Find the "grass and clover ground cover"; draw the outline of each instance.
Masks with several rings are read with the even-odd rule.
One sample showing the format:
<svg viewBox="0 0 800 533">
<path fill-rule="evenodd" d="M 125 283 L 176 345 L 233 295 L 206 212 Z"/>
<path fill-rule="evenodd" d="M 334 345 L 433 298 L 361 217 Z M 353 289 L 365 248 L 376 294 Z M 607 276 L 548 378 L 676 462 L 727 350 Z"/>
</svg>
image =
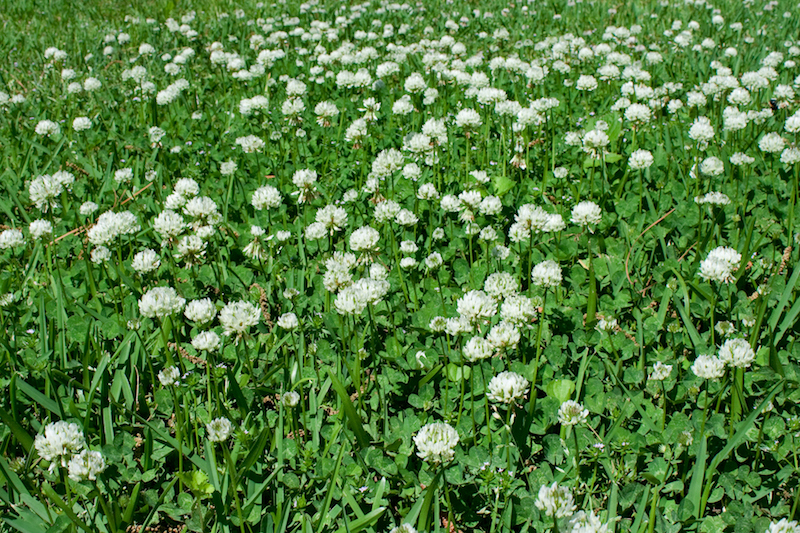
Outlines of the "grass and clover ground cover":
<svg viewBox="0 0 800 533">
<path fill-rule="evenodd" d="M 790 2 L 543 2 L 532 3 L 265 3 L 173 5 L 155 1 L 129 5 L 18 2 L 3 7 L 0 76 L 0 263 L 0 469 L 0 531 L 429 532 L 800 532 L 798 254 L 799 89 L 798 7 Z"/>
</svg>

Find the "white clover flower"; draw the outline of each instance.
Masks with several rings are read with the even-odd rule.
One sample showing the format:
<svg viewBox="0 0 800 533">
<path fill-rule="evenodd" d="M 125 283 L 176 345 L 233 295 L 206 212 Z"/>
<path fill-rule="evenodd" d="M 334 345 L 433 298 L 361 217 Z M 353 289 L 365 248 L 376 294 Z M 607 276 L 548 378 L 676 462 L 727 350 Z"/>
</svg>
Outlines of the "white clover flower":
<svg viewBox="0 0 800 533">
<path fill-rule="evenodd" d="M 763 136 L 759 141 L 758 145 L 761 150 L 768 153 L 776 153 L 784 150 L 786 142 L 779 134 L 772 132 Z"/>
<path fill-rule="evenodd" d="M 257 306 L 245 301 L 239 301 L 226 304 L 220 312 L 219 319 L 226 335 L 236 334 L 238 338 L 248 333 L 251 327 L 255 326 L 260 322 L 261 312 Z"/>
<path fill-rule="evenodd" d="M 691 367 L 692 372 L 698 377 L 705 379 L 715 380 L 718 379 L 724 375 L 724 362 L 716 357 L 708 355 L 699 355 Z"/>
<path fill-rule="evenodd" d="M 281 315 L 276 322 L 277 326 L 287 330 L 293 330 L 299 327 L 299 322 L 298 318 L 295 313 L 289 312 Z"/>
<path fill-rule="evenodd" d="M 650 108 L 645 105 L 637 103 L 633 103 L 626 108 L 624 115 L 627 120 L 635 124 L 644 124 L 650 121 L 652 116 Z"/>
<path fill-rule="evenodd" d="M 99 79 L 92 77 L 88 77 L 84 82 L 84 88 L 87 92 L 91 92 L 96 90 L 102 87 L 102 83 Z"/>
<path fill-rule="evenodd" d="M 796 521 L 789 521 L 786 517 L 777 522 L 771 522 L 768 528 L 765 533 L 800 533 L 800 524 Z"/>
<path fill-rule="evenodd" d="M 459 436 L 456 430 L 448 424 L 439 422 L 427 424 L 420 429 L 413 439 L 418 451 L 417 455 L 424 460 L 436 465 L 449 462 L 454 458 L 454 449 L 459 441 Z"/>
<path fill-rule="evenodd" d="M 570 491 L 567 487 L 559 487 L 556 481 L 551 486 L 543 485 L 540 489 L 534 504 L 540 511 L 544 511 L 545 515 L 549 517 L 563 518 L 572 516 L 576 509 L 573 497 Z"/>
<path fill-rule="evenodd" d="M 484 283 L 484 290 L 491 296 L 497 299 L 505 298 L 509 296 L 513 295 L 519 291 L 519 284 L 516 278 L 509 273 L 504 272 L 490 274 Z"/>
<path fill-rule="evenodd" d="M 191 343 L 194 348 L 199 351 L 204 351 L 208 352 L 216 350 L 220 345 L 220 338 L 214 331 L 206 331 L 198 334 L 192 339 Z"/>
<path fill-rule="evenodd" d="M 57 199 L 64 189 L 62 182 L 54 176 L 46 175 L 40 175 L 33 179 L 29 185 L 29 194 L 31 202 L 39 209 L 43 212 L 47 212 L 51 208 L 60 207 Z"/>
<path fill-rule="evenodd" d="M 395 527 L 388 532 L 390 533 L 418 533 L 416 529 L 412 525 L 407 523 L 404 523 L 399 526 Z"/>
<path fill-rule="evenodd" d="M 100 216 L 94 226 L 90 228 L 87 233 L 87 237 L 90 242 L 97 246 L 105 246 L 123 235 L 129 235 L 137 232 L 141 229 L 137 219 L 133 213 L 126 211 L 115 213 L 111 211 L 107 211 Z"/>
<path fill-rule="evenodd" d="M 61 133 L 60 126 L 56 123 L 50 120 L 45 119 L 38 122 L 35 128 L 35 133 L 39 135 L 49 137 L 53 135 L 58 135 Z"/>
<path fill-rule="evenodd" d="M 34 441 L 34 445 L 39 455 L 45 460 L 51 463 L 50 468 L 51 473 L 58 466 L 67 467 L 67 462 L 73 455 L 78 453 L 85 448 L 86 443 L 82 432 L 78 424 L 59 421 L 46 425 L 42 434 L 37 435 Z"/>
<path fill-rule="evenodd" d="M 198 183 L 194 180 L 190 178 L 180 178 L 175 184 L 174 188 L 174 192 L 186 198 L 195 197 L 199 192 L 199 187 Z"/>
<path fill-rule="evenodd" d="M 106 262 L 111 259 L 111 251 L 105 246 L 100 245 L 96 247 L 91 251 L 90 256 L 91 261 L 95 264 L 101 264 Z"/>
<path fill-rule="evenodd" d="M 730 161 L 732 165 L 741 166 L 751 164 L 755 162 L 755 158 L 749 156 L 741 152 L 737 152 L 730 156 Z"/>
<path fill-rule="evenodd" d="M 712 191 L 701 197 L 699 196 L 694 199 L 696 203 L 700 205 L 707 204 L 717 206 L 722 206 L 730 204 L 730 198 L 726 195 L 720 192 Z"/>
<path fill-rule="evenodd" d="M 417 266 L 417 260 L 412 257 L 405 257 L 400 260 L 400 268 L 401 268 L 405 270 L 409 270 Z"/>
<path fill-rule="evenodd" d="M 227 161 L 220 164 L 220 174 L 226 176 L 233 174 L 237 170 L 238 166 L 236 162 L 232 161 Z"/>
<path fill-rule="evenodd" d="M 714 156 L 704 159 L 700 164 L 700 172 L 705 175 L 712 176 L 717 176 L 721 175 L 724 171 L 724 163 L 718 158 Z"/>
<path fill-rule="evenodd" d="M 658 361 L 654 365 L 652 370 L 647 380 L 662 381 L 669 377 L 673 367 L 673 365 L 668 365 Z"/>
<path fill-rule="evenodd" d="M 460 315 L 468 321 L 473 322 L 484 319 L 489 319 L 497 313 L 497 303 L 488 295 L 482 291 L 478 290 L 472 290 L 463 295 L 457 302 L 457 310 Z"/>
<path fill-rule="evenodd" d="M 31 222 L 29 227 L 29 231 L 32 238 L 36 240 L 44 238 L 52 235 L 53 231 L 52 223 L 50 221 L 39 219 Z"/>
<path fill-rule="evenodd" d="M 238 146 L 239 145 L 244 153 L 253 153 L 262 151 L 266 145 L 264 141 L 258 137 L 254 135 L 250 135 L 237 138 L 235 142 Z"/>
<path fill-rule="evenodd" d="M 322 224 L 326 230 L 329 230 L 331 235 L 335 231 L 341 231 L 347 224 L 347 211 L 342 207 L 334 205 L 327 205 L 316 212 L 315 220 L 318 224 Z"/>
<path fill-rule="evenodd" d="M 87 201 L 82 204 L 79 209 L 81 216 L 87 217 L 97 211 L 99 207 L 95 202 Z"/>
<path fill-rule="evenodd" d="M 640 149 L 633 152 L 630 157 L 628 163 L 632 170 L 643 170 L 648 168 L 654 163 L 654 158 L 651 152 L 647 150 Z"/>
<path fill-rule="evenodd" d="M 300 400 L 300 394 L 295 391 L 288 391 L 281 395 L 281 402 L 284 407 L 291 408 L 297 406 Z"/>
<path fill-rule="evenodd" d="M 734 249 L 729 247 L 717 247 L 708 254 L 707 258 L 701 261 L 699 273 L 700 277 L 708 281 L 715 281 L 721 283 L 730 283 L 735 281 L 734 274 L 738 268 L 742 259 L 741 254 Z"/>
<path fill-rule="evenodd" d="M 735 368 L 748 368 L 756 358 L 756 354 L 749 342 L 741 338 L 734 338 L 732 339 L 727 339 L 720 348 L 718 357 L 721 362 Z"/>
<path fill-rule="evenodd" d="M 154 250 L 148 248 L 137 253 L 134 257 L 131 263 L 131 267 L 139 274 L 146 274 L 155 271 L 160 267 L 161 263 L 159 256 Z"/>
<path fill-rule="evenodd" d="M 180 378 L 180 370 L 177 366 L 172 366 L 163 369 L 159 372 L 157 377 L 162 385 L 166 387 L 177 384 Z"/>
<path fill-rule="evenodd" d="M 562 283 L 562 275 L 560 266 L 555 261 L 549 260 L 545 260 L 534 267 L 531 274 L 533 284 L 537 286 L 542 286 L 546 288 L 556 287 Z"/>
<path fill-rule="evenodd" d="M 576 513 L 570 520 L 569 525 L 571 529 L 569 533 L 610 533 L 609 524 L 603 524 L 597 516 L 591 510 L 588 514 L 581 510 Z"/>
<path fill-rule="evenodd" d="M 458 112 L 455 118 L 455 122 L 456 126 L 466 130 L 477 129 L 483 124 L 479 113 L 472 109 L 463 109 Z"/>
<path fill-rule="evenodd" d="M 149 318 L 158 318 L 162 319 L 168 316 L 181 312 L 185 304 L 186 300 L 178 295 L 174 288 L 170 287 L 155 287 L 142 295 L 139 301 L 139 310 L 142 315 Z"/>
<path fill-rule="evenodd" d="M 364 226 L 353 231 L 349 238 L 349 244 L 352 251 L 368 251 L 375 250 L 380 237 L 380 235 L 378 231 L 368 226 Z"/>
<path fill-rule="evenodd" d="M 75 132 L 79 132 L 87 130 L 92 127 L 92 121 L 87 117 L 76 117 L 73 121 L 72 125 Z"/>
<path fill-rule="evenodd" d="M 274 187 L 269 185 L 265 185 L 256 190 L 253 194 L 251 201 L 251 203 L 256 210 L 260 210 L 279 207 L 281 203 L 282 197 L 279 191 Z"/>
<path fill-rule="evenodd" d="M 72 480 L 77 482 L 88 480 L 94 481 L 98 475 L 105 470 L 106 464 L 103 456 L 101 452 L 88 450 L 83 449 L 78 455 L 74 455 L 70 460 L 67 466 L 68 470 L 68 477 Z"/>
<path fill-rule="evenodd" d="M 600 207 L 592 201 L 584 201 L 579 203 L 573 208 L 570 221 L 574 223 L 583 226 L 600 224 L 602 213 Z"/>
<path fill-rule="evenodd" d="M 703 116 L 696 118 L 689 130 L 689 137 L 699 143 L 708 142 L 713 139 L 715 132 L 713 127 L 707 117 Z"/>
<path fill-rule="evenodd" d="M 589 412 L 579 403 L 572 400 L 567 400 L 560 405 L 558 412 L 558 420 L 561 425 L 572 426 L 586 423 Z"/>
<path fill-rule="evenodd" d="M 520 340 L 521 336 L 520 331 L 514 323 L 508 320 L 503 320 L 492 327 L 487 337 L 487 340 L 495 350 L 507 350 L 516 348 Z"/>
<path fill-rule="evenodd" d="M 490 358 L 494 353 L 494 348 L 491 343 L 482 337 L 478 336 L 474 336 L 467 341 L 462 350 L 462 353 L 466 361 L 472 363 L 484 359 Z"/>
<path fill-rule="evenodd" d="M 230 421 L 226 417 L 221 417 L 212 420 L 206 424 L 207 438 L 212 442 L 222 442 L 228 439 L 232 431 L 233 427 Z"/>
<path fill-rule="evenodd" d="M 527 392 L 529 387 L 529 381 L 519 374 L 512 372 L 501 372 L 492 378 L 488 386 L 488 391 L 486 395 L 489 400 L 496 402 L 508 404 L 514 403 L 523 398 Z"/>
</svg>

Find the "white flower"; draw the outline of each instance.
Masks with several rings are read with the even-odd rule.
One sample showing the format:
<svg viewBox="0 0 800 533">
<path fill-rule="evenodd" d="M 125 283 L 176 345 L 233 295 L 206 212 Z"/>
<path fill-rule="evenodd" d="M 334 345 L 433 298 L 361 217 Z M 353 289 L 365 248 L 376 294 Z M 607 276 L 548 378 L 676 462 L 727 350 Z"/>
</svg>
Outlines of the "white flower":
<svg viewBox="0 0 800 533">
<path fill-rule="evenodd" d="M 689 130 L 689 137 L 699 143 L 708 142 L 714 137 L 714 129 L 707 117 L 702 116 L 697 118 L 696 118 Z"/>
<path fill-rule="evenodd" d="M 269 185 L 265 185 L 256 190 L 253 194 L 251 201 L 251 203 L 256 210 L 260 210 L 278 207 L 281 203 L 282 198 L 280 192 L 274 187 Z"/>
<path fill-rule="evenodd" d="M 668 365 L 659 361 L 655 363 L 648 379 L 655 381 L 662 381 L 669 377 L 673 367 L 672 365 Z"/>
<path fill-rule="evenodd" d="M 290 391 L 281 395 L 281 402 L 285 408 L 286 407 L 291 408 L 297 406 L 300 400 L 300 395 L 295 391 Z"/>
<path fill-rule="evenodd" d="M 52 235 L 53 229 L 51 222 L 43 219 L 39 219 L 31 222 L 29 229 L 30 234 L 32 238 L 37 240 L 43 238 L 47 236 Z"/>
<path fill-rule="evenodd" d="M 139 274 L 144 274 L 155 271 L 160 267 L 161 262 L 157 253 L 151 249 L 146 249 L 137 253 L 134 257 L 131 264 L 132 268 Z"/>
<path fill-rule="evenodd" d="M 56 123 L 50 120 L 45 119 L 40 121 L 35 128 L 35 133 L 39 135 L 50 137 L 52 135 L 58 135 L 61 133 L 60 126 Z"/>
<path fill-rule="evenodd" d="M 490 358 L 494 353 L 494 348 L 491 343 L 482 337 L 478 336 L 474 336 L 467 341 L 462 350 L 462 353 L 466 361 L 471 363 L 480 360 Z"/>
<path fill-rule="evenodd" d="M 232 161 L 227 161 L 220 164 L 220 174 L 226 176 L 233 174 L 237 170 L 238 166 L 236 162 Z"/>
<path fill-rule="evenodd" d="M 105 470 L 106 466 L 103 455 L 99 451 L 83 450 L 79 454 L 72 457 L 67 465 L 69 478 L 76 482 L 87 480 L 96 480 L 97 475 L 101 473 Z"/>
<path fill-rule="evenodd" d="M 379 232 L 373 228 L 365 226 L 355 230 L 350 236 L 349 241 L 351 250 L 356 251 L 374 250 L 379 240 L 380 236 Z"/>
<path fill-rule="evenodd" d="M 160 382 L 164 387 L 169 386 L 177 384 L 180 378 L 180 370 L 178 367 L 173 366 L 162 369 L 158 374 L 158 378 Z"/>
<path fill-rule="evenodd" d="M 296 329 L 299 325 L 299 321 L 295 313 L 290 312 L 281 315 L 277 321 L 277 326 L 287 330 L 291 330 Z"/>
<path fill-rule="evenodd" d="M 628 162 L 631 169 L 634 170 L 643 170 L 649 167 L 653 164 L 654 160 L 653 156 L 651 152 L 647 150 L 635 150 L 631 155 Z"/>
<path fill-rule="evenodd" d="M 347 213 L 344 208 L 334 205 L 327 205 L 316 212 L 315 218 L 316 222 L 323 225 L 332 235 L 334 231 L 341 231 L 347 224 Z"/>
<path fill-rule="evenodd" d="M 247 333 L 252 326 L 256 326 L 260 322 L 261 313 L 260 309 L 256 306 L 246 301 L 230 302 L 220 311 L 219 319 L 226 335 L 236 334 L 239 337 Z"/>
<path fill-rule="evenodd" d="M 221 417 L 213 420 L 206 425 L 206 429 L 208 438 L 211 442 L 221 442 L 226 440 L 229 436 L 232 430 L 232 424 L 227 418 Z"/>
<path fill-rule="evenodd" d="M 448 424 L 439 422 L 427 424 L 420 429 L 413 439 L 418 451 L 417 455 L 424 460 L 437 465 L 451 461 L 454 457 L 454 449 L 459 441 L 459 436 L 456 430 Z"/>
<path fill-rule="evenodd" d="M 90 129 L 92 126 L 91 120 L 87 117 L 78 117 L 73 120 L 72 126 L 74 131 L 79 132 Z"/>
<path fill-rule="evenodd" d="M 570 426 L 586 423 L 589 411 L 583 408 L 581 404 L 572 400 L 567 400 L 560 405 L 558 412 L 558 420 L 561 425 Z"/>
<path fill-rule="evenodd" d="M 212 351 L 217 349 L 220 344 L 220 338 L 214 331 L 206 331 L 198 334 L 192 339 L 191 343 L 194 348 L 199 351 Z"/>
<path fill-rule="evenodd" d="M 701 261 L 699 275 L 704 279 L 708 281 L 715 281 L 721 283 L 730 283 L 736 280 L 733 275 L 738 268 L 742 258 L 740 254 L 735 249 L 728 247 L 717 247 L 708 254 L 707 258 Z"/>
<path fill-rule="evenodd" d="M 634 123 L 641 124 L 649 122 L 651 118 L 651 111 L 649 107 L 645 105 L 637 103 L 633 103 L 627 107 L 624 114 L 626 119 Z"/>
<path fill-rule="evenodd" d="M 153 221 L 153 229 L 160 235 L 162 239 L 169 240 L 179 235 L 186 226 L 183 217 L 178 213 L 169 209 L 164 209 Z"/>
<path fill-rule="evenodd" d="M 531 275 L 533 284 L 537 286 L 542 286 L 546 288 L 559 286 L 562 280 L 561 268 L 555 261 L 547 260 L 536 265 L 533 269 Z"/>
<path fill-rule="evenodd" d="M 708 355 L 699 355 L 691 367 L 692 372 L 697 376 L 703 379 L 709 379 L 714 380 L 724 376 L 724 363 L 719 358 Z"/>
<path fill-rule="evenodd" d="M 64 188 L 62 181 L 53 176 L 47 175 L 40 175 L 33 179 L 29 185 L 29 194 L 31 202 L 39 209 L 43 212 L 47 212 L 49 208 L 53 208 L 60 207 L 56 199 L 63 192 Z"/>
<path fill-rule="evenodd" d="M 416 529 L 410 524 L 405 523 L 390 530 L 389 533 L 418 533 Z"/>
<path fill-rule="evenodd" d="M 91 251 L 90 258 L 93 263 L 97 264 L 101 264 L 111 259 L 111 251 L 106 247 L 101 245 L 96 247 Z"/>
<path fill-rule="evenodd" d="M 574 223 L 583 226 L 600 224 L 602 213 L 599 206 L 593 202 L 589 201 L 582 201 L 573 208 L 570 221 Z"/>
<path fill-rule="evenodd" d="M 67 467 L 67 462 L 73 455 L 78 453 L 85 448 L 85 440 L 82 432 L 80 428 L 77 424 L 63 421 L 52 423 L 46 425 L 42 434 L 37 435 L 34 441 L 34 445 L 39 455 L 45 460 L 51 463 L 50 470 L 54 470 L 59 463 L 62 467 Z"/>
<path fill-rule="evenodd" d="M 721 175 L 724 171 L 724 163 L 718 158 L 714 156 L 704 159 L 700 164 L 700 172 L 705 175 L 712 176 L 717 176 Z"/>
<path fill-rule="evenodd" d="M 597 516 L 591 510 L 588 514 L 583 511 L 578 511 L 570 520 L 569 524 L 571 528 L 570 533 L 610 533 L 609 524 L 603 524 Z"/>
<path fill-rule="evenodd" d="M 786 518 L 784 518 L 779 521 L 771 523 L 765 533 L 800 533 L 800 524 L 796 521 L 790 521 Z"/>
<path fill-rule="evenodd" d="M 520 332 L 514 323 L 508 320 L 503 320 L 491 328 L 489 333 L 486 338 L 495 350 L 506 350 L 516 348 L 521 338 Z"/>
<path fill-rule="evenodd" d="M 759 147 L 762 151 L 770 153 L 782 152 L 786 144 L 784 139 L 779 134 L 772 132 L 774 133 L 768 133 L 759 140 Z"/>
<path fill-rule="evenodd" d="M 525 395 L 529 387 L 529 381 L 519 374 L 512 372 L 501 372 L 492 378 L 488 386 L 489 390 L 486 395 L 489 400 L 497 402 L 509 404 L 514 403 Z"/>
<path fill-rule="evenodd" d="M 188 303 L 184 312 L 184 316 L 188 319 L 199 324 L 205 324 L 210 322 L 216 317 L 216 307 L 209 297 L 197 300 L 193 300 Z"/>
<path fill-rule="evenodd" d="M 81 216 L 87 217 L 96 211 L 100 207 L 96 203 L 89 201 L 82 203 L 79 209 Z"/>
<path fill-rule="evenodd" d="M 697 204 L 708 204 L 718 206 L 726 205 L 730 204 L 730 200 L 728 196 L 720 192 L 712 191 L 701 197 L 699 196 L 694 199 Z"/>
<path fill-rule="evenodd" d="M 139 310 L 142 315 L 149 318 L 164 318 L 173 314 L 178 313 L 182 310 L 185 304 L 185 299 L 179 296 L 173 287 L 155 287 L 142 295 L 139 301 Z"/>
<path fill-rule="evenodd" d="M 539 490 L 538 495 L 534 503 L 537 508 L 545 513 L 546 516 L 560 518 L 569 517 L 575 512 L 576 508 L 572 494 L 567 487 L 559 487 L 556 481 L 551 486 L 543 485 Z"/>
<path fill-rule="evenodd" d="M 455 122 L 457 126 L 466 130 L 475 129 L 481 126 L 482 122 L 480 115 L 478 112 L 472 109 L 463 109 L 455 116 Z"/>
<path fill-rule="evenodd" d="M 413 268 L 417 266 L 417 261 L 415 258 L 411 257 L 405 257 L 401 259 L 400 263 L 400 267 L 407 270 Z"/>
<path fill-rule="evenodd" d="M 478 290 L 472 290 L 463 295 L 457 302 L 457 310 L 460 315 L 470 322 L 490 318 L 497 313 L 497 303 L 488 295 L 482 291 Z"/>
<path fill-rule="evenodd" d="M 25 244 L 25 238 L 21 231 L 17 229 L 7 229 L 0 232 L 0 250 L 6 250 L 10 248 L 16 248 L 17 246 L 21 246 Z"/>
<path fill-rule="evenodd" d="M 749 342 L 741 338 L 727 339 L 720 348 L 718 356 L 719 360 L 731 367 L 740 368 L 746 368 L 750 366 L 755 359 L 756 354 Z"/>
</svg>

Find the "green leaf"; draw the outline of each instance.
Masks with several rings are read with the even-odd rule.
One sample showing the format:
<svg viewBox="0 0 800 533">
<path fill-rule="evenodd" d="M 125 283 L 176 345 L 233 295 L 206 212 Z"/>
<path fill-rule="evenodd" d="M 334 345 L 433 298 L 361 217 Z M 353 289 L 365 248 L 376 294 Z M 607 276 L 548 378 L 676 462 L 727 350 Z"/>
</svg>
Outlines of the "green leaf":
<svg viewBox="0 0 800 533">
<path fill-rule="evenodd" d="M 343 385 L 332 371 L 328 368 L 328 374 L 331 380 L 333 386 L 340 398 L 343 407 L 344 413 L 360 447 L 365 448 L 369 446 L 370 438 L 363 426 L 363 423 Z"/>
<path fill-rule="evenodd" d="M 549 382 L 546 388 L 546 391 L 549 396 L 555 399 L 560 403 L 563 403 L 570 399 L 575 389 L 575 384 L 573 381 L 565 379 L 557 379 Z"/>
</svg>

